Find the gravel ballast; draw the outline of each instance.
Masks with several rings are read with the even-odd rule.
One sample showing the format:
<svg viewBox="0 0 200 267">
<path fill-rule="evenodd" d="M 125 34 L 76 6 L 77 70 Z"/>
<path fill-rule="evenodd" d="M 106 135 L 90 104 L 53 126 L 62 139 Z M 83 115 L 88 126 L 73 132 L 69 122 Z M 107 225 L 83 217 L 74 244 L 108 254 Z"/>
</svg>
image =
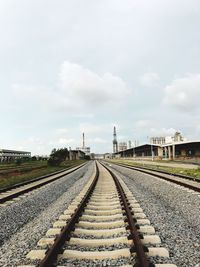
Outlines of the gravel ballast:
<svg viewBox="0 0 200 267">
<path fill-rule="evenodd" d="M 35 248 L 39 239 L 43 237 L 48 229 L 52 227 L 52 223 L 59 217 L 81 190 L 94 170 L 94 164 L 90 163 L 71 174 L 64 177 L 33 192 L 28 196 L 6 207 L 0 209 L 0 226 L 1 224 L 0 233 L 1 240 L 0 261 L 0 266 L 8 267 L 15 266 L 20 263 L 22 263 L 26 255 L 30 250 Z"/>
<path fill-rule="evenodd" d="M 198 194 L 184 189 L 183 188 L 168 182 L 161 180 L 150 175 L 127 169 L 118 166 L 112 165 L 112 169 L 117 171 L 117 172 L 127 185 L 136 198 L 147 217 L 155 228 L 156 232 L 161 238 L 162 246 L 167 248 L 170 253 L 170 258 L 166 260 L 161 261 L 175 264 L 179 267 L 199 267 L 200 261 L 200 218 L 199 214 L 200 202 L 200 198 Z"/>
</svg>

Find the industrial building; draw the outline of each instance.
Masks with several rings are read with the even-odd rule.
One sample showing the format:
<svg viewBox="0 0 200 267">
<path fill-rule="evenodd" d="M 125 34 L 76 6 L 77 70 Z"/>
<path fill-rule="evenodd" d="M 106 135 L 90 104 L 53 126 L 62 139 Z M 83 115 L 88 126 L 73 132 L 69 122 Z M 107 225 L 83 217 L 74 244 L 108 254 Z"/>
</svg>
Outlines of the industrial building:
<svg viewBox="0 0 200 267">
<path fill-rule="evenodd" d="M 174 136 L 162 137 L 154 137 L 150 138 L 150 143 L 148 143 L 130 148 L 127 149 L 127 146 L 125 142 L 121 143 L 120 147 L 118 147 L 117 137 L 116 133 L 116 129 L 114 126 L 113 141 L 113 153 L 112 157 L 120 158 L 121 157 L 132 158 L 153 159 L 160 159 L 176 160 L 174 159 L 184 160 L 195 159 L 200 161 L 200 141 L 188 141 L 184 138 L 180 132 L 175 132 Z"/>
<path fill-rule="evenodd" d="M 200 158 L 200 141 L 185 141 L 181 142 L 176 142 L 168 144 L 159 145 L 155 144 L 146 144 L 138 146 L 133 148 L 118 152 L 113 155 L 116 157 L 134 157 L 143 158 L 149 159 L 147 158 L 156 159 L 164 159 L 173 160 L 178 159 L 182 160 L 187 159 L 196 159 Z"/>
<path fill-rule="evenodd" d="M 31 152 L 24 151 L 20 151 L 4 149 L 0 149 L 0 162 L 8 162 L 13 161 L 20 158 L 30 158 L 31 156 Z"/>
<path fill-rule="evenodd" d="M 76 150 L 80 150 L 85 153 L 86 156 L 90 156 L 90 147 L 86 147 L 85 144 L 85 135 L 83 132 L 82 137 L 82 147 L 77 147 Z"/>
<path fill-rule="evenodd" d="M 196 158 L 200 158 L 200 141 L 185 141 L 181 142 L 175 142 L 171 144 L 167 144 L 163 145 L 163 158 L 173 159 L 178 158 L 185 159 Z"/>
<path fill-rule="evenodd" d="M 79 150 L 69 150 L 69 160 L 73 160 L 84 159 L 85 157 L 85 153 L 83 151 Z"/>
<path fill-rule="evenodd" d="M 150 143 L 153 144 L 158 144 L 162 145 L 164 144 L 178 142 L 183 142 L 187 140 L 182 136 L 183 135 L 179 132 L 177 132 L 173 135 L 175 136 L 158 137 L 151 137 L 150 139 Z"/>
<path fill-rule="evenodd" d="M 118 147 L 118 151 L 122 151 L 127 149 L 127 143 L 125 142 L 120 142 Z"/>
<path fill-rule="evenodd" d="M 150 143 L 153 144 L 165 144 L 166 142 L 166 137 L 151 137 L 150 139 Z"/>
</svg>

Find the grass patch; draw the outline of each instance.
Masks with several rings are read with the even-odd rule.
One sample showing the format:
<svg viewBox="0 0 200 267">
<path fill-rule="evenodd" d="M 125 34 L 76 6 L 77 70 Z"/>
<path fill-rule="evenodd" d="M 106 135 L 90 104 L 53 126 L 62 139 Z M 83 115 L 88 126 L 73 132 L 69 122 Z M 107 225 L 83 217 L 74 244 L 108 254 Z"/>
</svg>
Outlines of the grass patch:
<svg viewBox="0 0 200 267">
<path fill-rule="evenodd" d="M 61 164 L 61 166 L 55 167 L 48 166 L 46 161 L 44 166 L 35 169 L 35 168 L 30 170 L 25 173 L 12 173 L 8 174 L 4 177 L 0 178 L 0 188 L 8 187 L 9 186 L 26 181 L 48 174 L 64 169 L 65 169 L 77 166 L 85 162 L 85 160 L 76 160 L 72 161 L 66 161 Z M 27 168 L 27 166 L 23 166 L 26 168 Z"/>
<path fill-rule="evenodd" d="M 130 166 L 141 167 L 145 167 L 150 168 L 153 170 L 161 170 L 166 171 L 171 173 L 185 175 L 200 179 L 200 167 L 197 168 L 199 169 L 189 169 L 178 167 L 165 166 L 157 165 L 151 165 L 151 163 L 147 164 L 145 163 L 141 163 L 125 160 L 119 160 L 115 159 L 117 160 L 110 160 L 109 162 L 125 164 Z"/>
<path fill-rule="evenodd" d="M 24 162 L 19 165 L 18 165 L 15 163 L 0 163 L 0 170 L 3 169 L 16 169 L 14 168 L 18 169 L 26 167 L 42 166 L 46 166 L 47 165 L 47 161 L 27 161 L 29 162 Z"/>
</svg>

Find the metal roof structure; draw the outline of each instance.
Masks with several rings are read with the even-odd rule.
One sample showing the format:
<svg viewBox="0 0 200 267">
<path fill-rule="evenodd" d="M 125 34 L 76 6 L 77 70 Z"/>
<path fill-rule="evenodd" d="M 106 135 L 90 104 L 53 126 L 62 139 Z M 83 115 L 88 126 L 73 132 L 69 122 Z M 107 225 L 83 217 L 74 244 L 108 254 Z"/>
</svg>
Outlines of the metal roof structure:
<svg viewBox="0 0 200 267">
<path fill-rule="evenodd" d="M 25 151 L 12 150 L 8 149 L 0 149 L 0 153 L 11 153 L 24 154 L 31 154 L 31 152 Z"/>
<path fill-rule="evenodd" d="M 168 143 L 160 145 L 162 147 L 170 146 L 175 145 L 182 145 L 187 144 L 200 143 L 200 140 L 195 140 L 191 141 L 184 141 L 178 142 Z"/>
</svg>

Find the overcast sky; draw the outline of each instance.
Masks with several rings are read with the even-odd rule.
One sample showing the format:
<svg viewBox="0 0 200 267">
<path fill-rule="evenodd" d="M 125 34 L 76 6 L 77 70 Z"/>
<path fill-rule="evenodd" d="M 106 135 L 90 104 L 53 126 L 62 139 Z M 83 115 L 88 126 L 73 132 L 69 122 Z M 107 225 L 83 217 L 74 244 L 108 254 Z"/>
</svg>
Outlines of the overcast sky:
<svg viewBox="0 0 200 267">
<path fill-rule="evenodd" d="M 172 135 L 176 130 L 181 131 L 187 139 L 200 139 L 200 0 L 68 0 L 0 0 L 0 148 L 17 149 L 30 151 L 34 154 L 48 154 L 55 147 L 70 147 L 75 148 L 81 145 L 82 132 L 85 131 L 86 145 L 91 147 L 92 152 L 107 152 L 112 151 L 112 143 L 113 125 L 117 126 L 118 141 L 139 140 L 140 144 L 146 142 L 150 136 Z"/>
</svg>

